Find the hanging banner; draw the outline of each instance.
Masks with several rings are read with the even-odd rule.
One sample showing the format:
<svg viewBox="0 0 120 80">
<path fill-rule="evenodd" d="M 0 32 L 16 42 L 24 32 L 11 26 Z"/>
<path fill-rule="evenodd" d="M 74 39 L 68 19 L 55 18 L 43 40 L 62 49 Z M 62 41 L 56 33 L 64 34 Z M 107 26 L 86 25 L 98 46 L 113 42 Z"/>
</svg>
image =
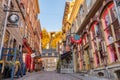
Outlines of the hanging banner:
<svg viewBox="0 0 120 80">
<path fill-rule="evenodd" d="M 117 14 L 119 23 L 120 25 L 120 0 L 114 0 L 115 7 Z"/>
</svg>

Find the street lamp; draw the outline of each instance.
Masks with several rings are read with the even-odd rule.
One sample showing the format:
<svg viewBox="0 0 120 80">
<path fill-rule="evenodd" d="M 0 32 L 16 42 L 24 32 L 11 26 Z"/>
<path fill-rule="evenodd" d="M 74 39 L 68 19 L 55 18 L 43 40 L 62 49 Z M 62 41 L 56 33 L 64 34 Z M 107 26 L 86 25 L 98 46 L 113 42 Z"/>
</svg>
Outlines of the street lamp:
<svg viewBox="0 0 120 80">
<path fill-rule="evenodd" d="M 4 27 L 2 36 L 0 48 L 0 58 L 1 60 L 2 49 L 4 41 L 5 34 L 7 26 L 8 17 L 9 15 L 9 11 L 7 12 L 6 13 L 4 24 Z M 10 8 L 10 5 L 12 0 L 9 0 L 8 3 L 8 8 Z"/>
<path fill-rule="evenodd" d="M 51 54 L 52 52 L 52 38 L 55 37 L 55 32 L 51 32 L 50 35 L 50 44 L 49 42 L 50 49 Z"/>
</svg>

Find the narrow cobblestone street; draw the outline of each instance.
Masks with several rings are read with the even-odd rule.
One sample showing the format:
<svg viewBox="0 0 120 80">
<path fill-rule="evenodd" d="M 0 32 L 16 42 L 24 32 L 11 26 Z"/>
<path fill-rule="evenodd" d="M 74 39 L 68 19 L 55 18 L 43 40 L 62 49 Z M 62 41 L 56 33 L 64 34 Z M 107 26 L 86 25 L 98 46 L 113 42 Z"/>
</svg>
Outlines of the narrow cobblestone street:
<svg viewBox="0 0 120 80">
<path fill-rule="evenodd" d="M 14 79 L 17 80 L 106 80 L 108 79 L 104 79 L 90 76 L 80 76 L 80 74 L 74 74 L 76 73 L 72 74 L 59 74 L 55 72 L 35 72 L 31 73 L 26 73 L 28 74 L 23 77 L 18 79 Z"/>
<path fill-rule="evenodd" d="M 29 73 L 25 76 L 21 78 L 15 80 L 82 80 L 82 79 L 68 75 L 69 74 L 59 74 L 55 72 L 32 72 L 34 73 Z"/>
<path fill-rule="evenodd" d="M 120 80 L 120 0 L 0 0 L 0 80 Z"/>
</svg>

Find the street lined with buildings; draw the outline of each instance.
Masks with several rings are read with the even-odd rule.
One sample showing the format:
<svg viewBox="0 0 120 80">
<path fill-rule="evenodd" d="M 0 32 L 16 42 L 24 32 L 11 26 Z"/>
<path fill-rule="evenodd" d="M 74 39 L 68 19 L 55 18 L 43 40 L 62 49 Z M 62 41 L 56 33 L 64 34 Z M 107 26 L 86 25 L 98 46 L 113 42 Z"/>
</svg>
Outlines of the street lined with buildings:
<svg viewBox="0 0 120 80">
<path fill-rule="evenodd" d="M 61 30 L 57 32 L 55 31 L 50 32 L 43 28 L 42 27 L 39 17 L 40 12 L 41 9 L 39 0 L 0 0 L 0 80 L 4 79 L 13 80 L 70 80 L 120 80 L 120 0 L 66 0 L 65 4 L 62 22 Z"/>
<path fill-rule="evenodd" d="M 39 72 L 30 73 L 22 78 L 18 79 L 15 80 L 110 80 L 108 79 L 99 78 L 92 76 L 82 76 L 84 75 L 69 73 L 71 74 L 59 74 L 54 71 L 47 71 L 49 72 L 44 71 L 46 72 L 43 71 Z"/>
</svg>

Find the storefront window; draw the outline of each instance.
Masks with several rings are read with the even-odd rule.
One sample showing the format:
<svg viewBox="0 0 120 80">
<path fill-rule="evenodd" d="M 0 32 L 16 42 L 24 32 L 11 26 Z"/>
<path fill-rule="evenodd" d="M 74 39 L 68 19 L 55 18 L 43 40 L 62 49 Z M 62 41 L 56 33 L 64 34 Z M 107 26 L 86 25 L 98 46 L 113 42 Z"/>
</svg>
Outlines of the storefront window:
<svg viewBox="0 0 120 80">
<path fill-rule="evenodd" d="M 6 6 L 7 8 L 8 0 L 2 0 L 2 6 L 5 7 Z"/>
<path fill-rule="evenodd" d="M 88 42 L 88 37 L 86 33 L 83 38 L 83 45 L 86 45 Z"/>
<path fill-rule="evenodd" d="M 116 9 L 118 14 L 117 14 L 119 22 L 120 24 L 120 0 L 114 0 L 115 6 L 116 4 Z"/>
<path fill-rule="evenodd" d="M 110 10 L 112 21 L 113 21 L 117 18 L 117 14 L 115 8 L 116 7 L 112 7 Z"/>
<path fill-rule="evenodd" d="M 90 33 L 92 44 L 92 46 L 94 54 L 94 58 L 96 65 L 97 68 L 99 65 L 103 65 L 101 64 L 99 63 L 104 61 L 104 55 L 106 51 L 105 52 L 105 48 L 104 45 L 105 47 L 103 37 L 100 24 L 96 21 L 92 24 L 92 25 L 90 29 Z"/>
<path fill-rule="evenodd" d="M 108 50 L 111 54 L 109 55 L 111 56 L 110 59 L 111 62 L 116 62 L 118 60 L 117 53 L 115 47 L 115 45 L 113 44 L 108 46 Z"/>
<path fill-rule="evenodd" d="M 119 55 L 120 53 L 120 42 L 119 40 L 116 44 L 116 45 L 118 49 Z"/>
<path fill-rule="evenodd" d="M 104 26 L 103 26 L 105 37 L 105 39 L 107 43 L 107 47 L 110 58 L 111 63 L 117 61 L 118 60 L 117 51 L 116 52 L 117 49 L 115 47 L 115 40 L 118 40 L 120 39 L 119 34 L 120 36 L 120 29 L 119 24 L 117 18 L 117 14 L 115 10 L 115 7 L 113 3 L 110 3 L 106 8 L 103 13 L 102 16 Z M 116 36 L 116 39 L 115 38 Z"/>
</svg>

